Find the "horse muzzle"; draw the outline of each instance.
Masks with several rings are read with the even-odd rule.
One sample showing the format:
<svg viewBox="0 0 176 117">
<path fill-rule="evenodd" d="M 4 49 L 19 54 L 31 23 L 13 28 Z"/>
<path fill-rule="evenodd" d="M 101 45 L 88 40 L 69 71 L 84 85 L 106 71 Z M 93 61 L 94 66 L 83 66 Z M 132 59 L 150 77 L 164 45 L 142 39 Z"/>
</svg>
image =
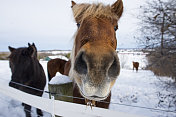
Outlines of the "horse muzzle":
<svg viewBox="0 0 176 117">
<path fill-rule="evenodd" d="M 87 99 L 91 100 L 98 101 L 106 99 L 109 95 L 110 91 L 110 83 L 107 83 L 96 86 L 92 86 L 92 84 L 87 83 L 83 83 L 81 87 L 80 86 L 80 91 L 81 95 Z"/>
<path fill-rule="evenodd" d="M 97 46 L 95 47 L 97 48 L 87 49 L 86 48 L 86 47 L 80 50 L 76 57 L 74 62 L 73 75 L 74 79 L 76 82 L 83 97 L 84 97 L 90 100 L 103 100 L 107 98 L 108 97 L 112 87 L 114 84 L 116 79 L 119 74 L 120 70 L 120 66 L 119 61 L 117 54 L 115 50 L 111 48 L 105 48 L 103 49 L 105 50 L 101 51 L 103 47 Z"/>
</svg>

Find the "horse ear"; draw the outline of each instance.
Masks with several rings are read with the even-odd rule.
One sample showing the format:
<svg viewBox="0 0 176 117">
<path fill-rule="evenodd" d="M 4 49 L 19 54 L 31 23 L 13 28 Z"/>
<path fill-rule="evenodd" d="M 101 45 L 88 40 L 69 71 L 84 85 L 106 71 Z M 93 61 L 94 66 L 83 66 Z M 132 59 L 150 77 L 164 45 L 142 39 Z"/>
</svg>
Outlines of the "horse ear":
<svg viewBox="0 0 176 117">
<path fill-rule="evenodd" d="M 71 8 L 75 5 L 77 4 L 73 1 L 71 1 L 72 5 Z"/>
<path fill-rule="evenodd" d="M 32 42 L 32 46 L 36 47 L 34 42 L 33 44 Z"/>
<path fill-rule="evenodd" d="M 15 49 L 16 51 L 16 49 L 10 46 L 8 46 L 8 50 L 9 48 L 10 52 L 13 52 Z"/>
<path fill-rule="evenodd" d="M 123 4 L 122 0 L 118 0 L 113 4 L 111 6 L 111 11 L 113 12 L 120 18 L 123 12 Z"/>
<path fill-rule="evenodd" d="M 30 42 L 29 44 L 28 42 L 28 46 L 31 46 Z"/>
<path fill-rule="evenodd" d="M 30 45 L 27 49 L 29 53 L 30 56 L 33 56 L 34 50 L 35 49 L 31 46 Z"/>
</svg>

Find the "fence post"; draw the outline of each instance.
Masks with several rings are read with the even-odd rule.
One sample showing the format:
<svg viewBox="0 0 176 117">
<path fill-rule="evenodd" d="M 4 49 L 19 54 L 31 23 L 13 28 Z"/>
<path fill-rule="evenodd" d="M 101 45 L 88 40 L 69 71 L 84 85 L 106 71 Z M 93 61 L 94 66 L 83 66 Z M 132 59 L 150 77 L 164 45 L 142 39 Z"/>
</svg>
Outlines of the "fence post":
<svg viewBox="0 0 176 117">
<path fill-rule="evenodd" d="M 55 111 L 54 113 L 55 109 L 55 102 L 54 104 L 55 99 L 53 95 L 51 93 L 50 96 L 51 94 L 51 99 L 53 103 L 52 106 L 53 104 L 53 110 L 52 108 L 53 112 L 51 113 L 52 115 L 52 117 L 55 117 Z"/>
</svg>

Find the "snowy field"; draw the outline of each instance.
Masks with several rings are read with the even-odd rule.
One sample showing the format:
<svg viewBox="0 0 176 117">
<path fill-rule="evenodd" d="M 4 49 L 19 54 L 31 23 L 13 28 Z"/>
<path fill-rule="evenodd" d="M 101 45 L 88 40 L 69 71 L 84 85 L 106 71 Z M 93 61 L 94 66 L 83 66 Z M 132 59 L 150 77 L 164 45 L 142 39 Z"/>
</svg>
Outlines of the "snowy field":
<svg viewBox="0 0 176 117">
<path fill-rule="evenodd" d="M 70 53 L 70 50 L 66 50 L 68 51 L 64 50 L 65 51 L 60 50 L 53 50 L 49 51 L 42 51 L 38 53 L 44 53 L 42 52 L 47 53 L 49 53 L 57 55 L 58 54 L 66 54 Z"/>
<path fill-rule="evenodd" d="M 174 96 L 176 88 L 172 85 L 173 81 L 170 79 L 166 77 L 162 77 L 162 78 L 155 76 L 151 71 L 145 70 L 144 69 L 147 63 L 144 53 L 131 53 L 119 52 L 119 57 L 121 64 L 121 71 L 119 76 L 112 90 L 112 97 L 110 107 L 111 110 L 134 114 L 138 115 L 142 115 L 150 117 L 176 117 L 176 113 L 172 112 L 160 111 L 161 110 L 165 110 L 176 111 L 176 96 Z M 0 94 L 0 117 L 25 117 L 25 116 L 21 102 L 19 102 L 8 97 L 4 95 Z M 0 84 L 7 85 L 10 80 L 11 74 L 8 61 L 0 61 Z M 140 68 L 138 72 L 132 70 L 132 61 L 138 61 L 140 64 Z M 46 77 L 47 75 L 47 71 L 46 67 L 47 65 L 47 61 L 40 61 L 45 71 Z M 35 108 L 32 108 L 32 117 L 36 117 L 36 115 Z M 49 113 L 44 112 L 44 117 L 50 117 Z M 48 94 L 44 94 L 43 97 L 48 98 Z M 48 86 L 46 86 L 44 90 L 48 90 Z M 139 108 L 142 107 L 146 107 L 151 109 Z M 150 108 L 161 109 L 159 110 L 154 110 Z M 57 75 L 61 75 L 58 72 Z M 168 84 L 172 84 L 169 87 Z M 163 83 L 166 82 L 168 83 Z"/>
</svg>

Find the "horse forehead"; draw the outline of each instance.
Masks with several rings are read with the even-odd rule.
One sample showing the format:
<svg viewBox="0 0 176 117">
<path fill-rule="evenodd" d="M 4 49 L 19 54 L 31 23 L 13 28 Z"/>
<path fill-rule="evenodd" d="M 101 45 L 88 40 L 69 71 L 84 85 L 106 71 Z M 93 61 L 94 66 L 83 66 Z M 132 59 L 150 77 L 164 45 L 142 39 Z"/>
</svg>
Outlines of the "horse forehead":
<svg viewBox="0 0 176 117">
<path fill-rule="evenodd" d="M 85 26 L 87 30 L 87 27 L 89 29 L 90 27 L 92 31 L 92 27 L 94 29 L 95 28 L 96 29 L 107 30 L 108 27 L 108 31 L 110 29 L 113 24 L 109 19 L 105 18 L 100 18 L 92 17 L 88 17 L 84 19 L 81 23 L 81 24 L 84 28 Z"/>
<path fill-rule="evenodd" d="M 112 45 L 112 43 L 116 43 L 116 39 L 114 30 L 113 25 L 108 19 L 94 18 L 87 19 L 86 17 L 86 19 L 82 21 L 81 26 L 78 30 L 76 37 L 76 44 L 84 45 L 85 42 L 95 42 L 100 40 L 106 42 L 106 44 L 105 45 L 109 44 L 107 42 L 110 42 Z"/>
<path fill-rule="evenodd" d="M 12 61 L 12 59 L 14 63 L 16 61 L 17 63 L 17 61 L 20 62 L 21 62 L 21 60 L 25 60 L 27 56 L 23 55 L 24 53 L 28 51 L 27 48 L 18 48 L 12 52 L 9 57 L 11 58 L 8 60 Z M 20 59 L 20 61 L 18 60 Z M 25 56 L 25 57 L 24 58 L 24 56 Z"/>
</svg>

